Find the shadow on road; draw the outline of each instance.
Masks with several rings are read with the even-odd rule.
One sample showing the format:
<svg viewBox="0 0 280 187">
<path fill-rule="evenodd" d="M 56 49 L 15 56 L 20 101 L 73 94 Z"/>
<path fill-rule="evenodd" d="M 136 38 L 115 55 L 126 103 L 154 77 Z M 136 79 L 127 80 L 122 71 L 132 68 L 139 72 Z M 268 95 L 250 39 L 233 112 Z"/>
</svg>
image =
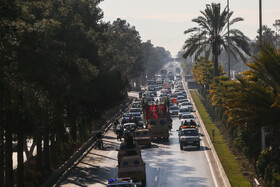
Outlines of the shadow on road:
<svg viewBox="0 0 280 187">
<path fill-rule="evenodd" d="M 116 176 L 117 170 L 117 168 L 103 167 L 96 166 L 86 163 L 86 166 L 75 166 L 72 171 L 67 177 L 59 186 L 65 185 L 66 186 L 69 184 L 74 184 L 81 187 L 84 187 L 95 184 L 100 184 L 107 185 L 107 179 L 111 177 L 114 172 Z"/>
<path fill-rule="evenodd" d="M 184 151 L 200 151 L 211 150 L 209 147 L 205 146 L 200 146 L 200 149 L 197 148 L 193 146 L 188 147 L 184 148 Z"/>
</svg>

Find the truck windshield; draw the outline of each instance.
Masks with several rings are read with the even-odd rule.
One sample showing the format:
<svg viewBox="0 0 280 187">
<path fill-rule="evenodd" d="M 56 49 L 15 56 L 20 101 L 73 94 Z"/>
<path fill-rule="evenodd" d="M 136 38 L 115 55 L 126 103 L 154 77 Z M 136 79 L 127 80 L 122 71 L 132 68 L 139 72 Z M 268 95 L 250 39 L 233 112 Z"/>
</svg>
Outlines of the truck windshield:
<svg viewBox="0 0 280 187">
<path fill-rule="evenodd" d="M 182 130 L 182 135 L 185 136 L 197 136 L 198 134 L 199 133 L 195 130 L 184 130 L 183 132 Z"/>
</svg>

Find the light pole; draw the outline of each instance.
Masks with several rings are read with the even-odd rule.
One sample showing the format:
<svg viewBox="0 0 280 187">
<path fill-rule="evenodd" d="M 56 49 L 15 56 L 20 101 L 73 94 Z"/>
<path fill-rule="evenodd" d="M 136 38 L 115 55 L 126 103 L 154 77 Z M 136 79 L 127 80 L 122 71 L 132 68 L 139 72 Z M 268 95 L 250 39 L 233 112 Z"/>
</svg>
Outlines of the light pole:
<svg viewBox="0 0 280 187">
<path fill-rule="evenodd" d="M 259 0 L 259 38 L 260 46 L 262 46 L 262 0 Z"/>
<path fill-rule="evenodd" d="M 227 29 L 228 31 L 228 36 L 227 34 L 228 40 L 227 38 L 228 46 L 228 73 L 229 81 L 231 79 L 230 68 L 230 45 L 229 30 L 229 15 L 228 17 L 228 21 L 227 19 L 228 23 Z M 227 0 L 227 4 L 228 16 L 229 14 L 229 0 Z"/>
<path fill-rule="evenodd" d="M 262 45 L 262 0 L 259 0 L 259 44 L 261 48 Z M 263 127 L 261 127 L 261 149 L 264 150 L 265 150 L 265 128 Z"/>
</svg>

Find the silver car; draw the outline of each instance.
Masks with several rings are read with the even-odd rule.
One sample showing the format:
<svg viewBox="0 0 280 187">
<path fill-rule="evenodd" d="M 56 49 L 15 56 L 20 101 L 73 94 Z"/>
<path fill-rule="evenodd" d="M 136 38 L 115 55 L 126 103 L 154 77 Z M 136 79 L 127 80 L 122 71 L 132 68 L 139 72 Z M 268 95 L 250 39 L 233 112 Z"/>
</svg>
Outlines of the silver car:
<svg viewBox="0 0 280 187">
<path fill-rule="evenodd" d="M 179 110 L 178 106 L 171 106 L 169 109 L 170 114 L 173 115 L 178 115 L 179 111 Z"/>
</svg>

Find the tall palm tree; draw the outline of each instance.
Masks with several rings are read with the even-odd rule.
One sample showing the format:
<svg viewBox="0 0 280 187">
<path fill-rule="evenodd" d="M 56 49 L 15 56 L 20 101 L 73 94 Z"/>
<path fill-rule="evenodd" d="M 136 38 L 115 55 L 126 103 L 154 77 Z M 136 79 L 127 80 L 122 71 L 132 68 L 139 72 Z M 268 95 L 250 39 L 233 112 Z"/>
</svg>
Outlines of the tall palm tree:
<svg viewBox="0 0 280 187">
<path fill-rule="evenodd" d="M 229 12 L 226 8 L 221 12 L 220 4 L 213 3 L 210 5 L 206 4 L 206 9 L 203 11 L 199 11 L 204 15 L 191 20 L 196 23 L 200 26 L 187 29 L 184 34 L 193 33 L 185 42 L 183 48 L 185 51 L 183 57 L 186 58 L 195 54 L 196 59 L 205 50 L 205 56 L 207 60 L 212 52 L 212 60 L 214 64 L 214 68 L 213 72 L 214 76 L 218 76 L 218 57 L 221 53 L 221 49 L 229 50 L 233 54 L 236 59 L 238 54 L 244 62 L 246 61 L 245 54 L 250 55 L 249 38 L 244 35 L 240 30 L 236 29 L 231 29 L 229 32 L 230 49 L 228 49 L 227 23 L 228 19 L 233 15 L 233 11 Z M 243 20 L 240 16 L 231 20 L 228 25 L 230 25 Z"/>
</svg>

